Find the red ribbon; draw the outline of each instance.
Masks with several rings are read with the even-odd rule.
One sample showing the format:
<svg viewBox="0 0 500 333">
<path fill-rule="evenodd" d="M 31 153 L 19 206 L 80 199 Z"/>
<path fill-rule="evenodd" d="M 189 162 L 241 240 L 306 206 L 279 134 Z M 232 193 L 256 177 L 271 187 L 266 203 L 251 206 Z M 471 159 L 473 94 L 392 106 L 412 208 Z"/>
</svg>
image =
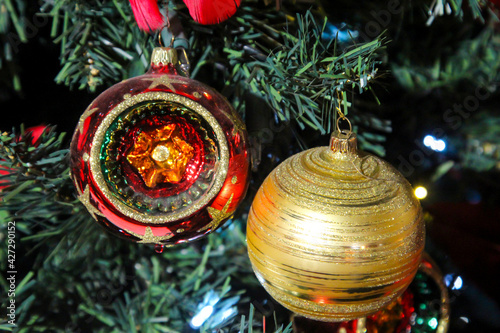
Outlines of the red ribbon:
<svg viewBox="0 0 500 333">
<path fill-rule="evenodd" d="M 241 3 L 241 0 L 183 0 L 189 10 L 190 15 L 196 22 L 207 25 L 212 24 L 216 24 L 224 21 L 233 16 Z"/>
<path fill-rule="evenodd" d="M 197 22 L 206 25 L 221 23 L 233 15 L 241 4 L 241 0 L 183 0 L 187 7 L 192 18 Z M 129 0 L 137 23 L 140 29 L 148 32 L 152 32 L 161 29 L 165 24 L 165 18 L 160 12 L 157 0 Z"/>
<path fill-rule="evenodd" d="M 137 23 L 140 29 L 148 32 L 152 32 L 161 29 L 165 23 L 165 19 L 161 13 L 159 9 L 157 0 L 129 0 Z"/>
</svg>

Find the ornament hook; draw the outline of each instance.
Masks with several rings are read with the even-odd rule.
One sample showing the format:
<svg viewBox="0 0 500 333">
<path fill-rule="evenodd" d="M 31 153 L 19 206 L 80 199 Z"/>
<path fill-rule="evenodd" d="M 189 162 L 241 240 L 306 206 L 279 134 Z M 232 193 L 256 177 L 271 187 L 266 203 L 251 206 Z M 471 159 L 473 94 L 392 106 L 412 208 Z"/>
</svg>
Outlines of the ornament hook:
<svg viewBox="0 0 500 333">
<path fill-rule="evenodd" d="M 337 130 L 339 133 L 348 134 L 348 133 L 343 133 L 345 132 L 340 129 L 340 120 L 344 120 L 348 122 L 349 128 L 349 133 L 351 133 L 352 131 L 352 124 L 342 111 L 340 107 L 341 104 L 344 99 L 344 94 L 343 90 L 341 93 L 342 97 L 342 100 L 339 95 L 339 91 L 337 89 L 337 100 L 339 104 L 339 106 L 335 106 L 336 110 L 337 110 L 338 116 L 336 122 L 336 126 Z"/>
<path fill-rule="evenodd" d="M 174 33 L 170 28 L 170 22 L 167 16 L 167 23 L 159 30 L 158 37 L 158 42 L 160 47 L 164 47 L 162 40 L 162 33 L 166 28 L 167 32 L 171 35 L 171 41 L 169 47 L 172 49 L 175 41 L 175 37 Z"/>
<path fill-rule="evenodd" d="M 171 36 L 170 48 L 173 48 L 174 43 L 175 39 L 175 35 L 173 30 L 171 28 L 170 15 L 169 10 L 167 5 L 166 12 L 166 16 L 165 14 L 166 20 L 166 21 L 162 28 L 159 31 L 158 37 L 159 39 L 159 43 L 160 47 L 163 47 L 162 38 L 162 33 L 164 29 L 167 29 L 167 32 L 172 35 Z"/>
<path fill-rule="evenodd" d="M 349 126 L 349 132 L 352 132 L 352 125 L 348 118 L 344 116 L 345 117 L 338 117 L 336 123 L 337 131 L 341 133 L 347 134 L 348 133 L 344 133 L 344 131 L 340 129 L 340 120 L 346 120 Z"/>
</svg>

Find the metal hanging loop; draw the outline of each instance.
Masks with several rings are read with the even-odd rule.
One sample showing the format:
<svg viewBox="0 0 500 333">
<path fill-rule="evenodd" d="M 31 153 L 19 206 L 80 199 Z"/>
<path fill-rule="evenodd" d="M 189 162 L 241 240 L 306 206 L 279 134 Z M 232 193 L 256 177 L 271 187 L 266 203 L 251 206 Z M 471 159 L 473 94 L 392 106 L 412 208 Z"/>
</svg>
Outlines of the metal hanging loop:
<svg viewBox="0 0 500 333">
<path fill-rule="evenodd" d="M 347 122 L 349 126 L 349 132 L 352 132 L 352 125 L 348 118 L 344 116 L 345 117 L 338 117 L 336 123 L 337 131 L 340 133 L 344 133 L 344 132 L 340 127 L 340 121 L 342 120 L 347 121 Z"/>
</svg>

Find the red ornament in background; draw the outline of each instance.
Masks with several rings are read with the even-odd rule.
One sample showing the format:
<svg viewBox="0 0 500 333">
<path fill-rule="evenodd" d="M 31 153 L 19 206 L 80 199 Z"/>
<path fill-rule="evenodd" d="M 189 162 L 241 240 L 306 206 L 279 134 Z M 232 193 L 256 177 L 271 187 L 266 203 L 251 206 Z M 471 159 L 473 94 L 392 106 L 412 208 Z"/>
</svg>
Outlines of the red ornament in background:
<svg viewBox="0 0 500 333">
<path fill-rule="evenodd" d="M 26 134 L 31 133 L 32 139 L 31 143 L 33 144 L 31 145 L 37 146 L 38 144 L 38 142 L 43 133 L 48 130 L 48 127 L 45 125 L 40 125 L 36 126 L 30 127 L 26 129 L 23 135 L 28 135 Z"/>
<path fill-rule="evenodd" d="M 500 0 L 488 0 L 493 4 L 499 9 L 500 9 Z"/>
<path fill-rule="evenodd" d="M 48 127 L 45 125 L 38 125 L 36 126 L 30 127 L 25 130 L 23 136 L 30 135 L 31 135 L 31 145 L 36 146 L 38 146 L 40 137 L 41 137 L 44 132 L 48 130 Z M 9 174 L 9 169 L 0 168 L 0 176 L 7 175 Z M 4 180 L 0 180 L 0 191 L 7 186 L 1 186 L 2 183 L 6 184 Z M 17 141 L 20 141 L 21 137 L 20 139 L 18 136 Z"/>
<path fill-rule="evenodd" d="M 183 0 L 189 10 L 190 15 L 196 22 L 207 25 L 220 23 L 226 20 L 236 13 L 237 10 L 241 3 L 241 0 Z"/>
<path fill-rule="evenodd" d="M 216 229 L 225 221 L 230 218 L 245 195 L 249 179 L 249 160 L 246 129 L 238 115 L 224 97 L 209 87 L 191 79 L 177 75 L 175 66 L 178 62 L 175 50 L 168 48 L 158 48 L 153 51 L 151 67 L 147 74 L 127 80 L 113 86 L 95 99 L 81 117 L 71 142 L 71 173 L 79 198 L 96 220 L 108 230 L 117 235 L 136 242 L 172 245 L 197 239 Z"/>
</svg>

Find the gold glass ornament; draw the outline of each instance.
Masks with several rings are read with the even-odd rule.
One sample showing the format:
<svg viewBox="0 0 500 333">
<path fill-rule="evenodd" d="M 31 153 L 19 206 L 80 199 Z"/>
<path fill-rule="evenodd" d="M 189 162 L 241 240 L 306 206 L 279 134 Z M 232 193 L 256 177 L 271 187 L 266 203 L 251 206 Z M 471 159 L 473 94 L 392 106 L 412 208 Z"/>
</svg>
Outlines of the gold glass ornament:
<svg viewBox="0 0 500 333">
<path fill-rule="evenodd" d="M 355 133 L 336 131 L 332 136 L 330 147 L 314 148 L 292 156 L 270 173 L 259 190 L 254 200 L 248 217 L 247 236 L 249 256 L 258 279 L 273 298 L 292 311 L 312 319 L 326 321 L 345 321 L 373 314 L 401 295 L 411 282 L 419 266 L 424 245 L 424 225 L 421 207 L 406 179 L 389 164 L 370 154 L 357 150 L 357 142 Z"/>
</svg>

